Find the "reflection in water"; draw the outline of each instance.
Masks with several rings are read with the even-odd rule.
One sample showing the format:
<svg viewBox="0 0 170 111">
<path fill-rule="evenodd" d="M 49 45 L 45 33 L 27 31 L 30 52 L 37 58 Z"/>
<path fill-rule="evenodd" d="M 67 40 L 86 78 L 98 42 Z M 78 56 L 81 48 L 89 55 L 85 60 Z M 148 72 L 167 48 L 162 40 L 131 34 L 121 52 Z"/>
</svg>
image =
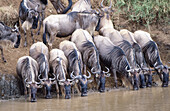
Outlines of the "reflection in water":
<svg viewBox="0 0 170 111">
<path fill-rule="evenodd" d="M 0 102 L 0 111 L 51 111 L 57 111 L 55 110 L 62 111 L 68 111 L 72 110 L 77 111 L 170 111 L 170 87 L 168 88 L 155 87 L 151 88 L 141 89 L 138 91 L 114 90 L 109 92 L 103 93 L 92 93 L 90 94 L 86 97 L 82 97 L 78 96 L 74 97 L 72 95 L 72 99 L 67 100 L 65 99 L 57 99 L 59 98 L 48 99 L 38 98 L 38 101 L 34 103 L 28 102 L 23 101 L 25 100 L 10 101 Z"/>
</svg>

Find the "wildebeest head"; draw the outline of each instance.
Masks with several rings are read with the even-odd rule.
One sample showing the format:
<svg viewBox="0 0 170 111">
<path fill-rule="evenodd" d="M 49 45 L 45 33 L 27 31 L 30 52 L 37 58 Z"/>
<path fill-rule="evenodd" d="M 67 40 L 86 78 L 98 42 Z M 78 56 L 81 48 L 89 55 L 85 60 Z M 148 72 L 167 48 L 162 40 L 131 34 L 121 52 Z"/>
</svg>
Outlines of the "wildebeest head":
<svg viewBox="0 0 170 111">
<path fill-rule="evenodd" d="M 14 26 L 14 29 L 12 29 L 12 34 L 13 32 L 12 36 L 13 34 L 14 43 L 14 47 L 17 48 L 18 48 L 20 44 L 20 40 L 21 38 L 19 30 L 17 24 Z"/>
<path fill-rule="evenodd" d="M 37 88 L 42 88 L 42 86 L 37 84 L 40 84 L 37 82 L 26 82 L 27 78 L 25 79 L 26 87 L 31 89 L 31 102 L 36 102 L 38 100 L 36 98 Z"/>
<path fill-rule="evenodd" d="M 17 26 L 17 23 L 14 27 L 14 28 L 9 27 L 4 24 L 5 23 L 0 22 L 0 29 L 3 31 L 0 31 L 0 39 L 5 40 L 9 40 L 14 44 L 12 45 L 16 48 L 18 48 L 20 44 L 20 34 L 19 30 Z"/>
<path fill-rule="evenodd" d="M 139 88 L 139 72 L 142 70 L 139 68 L 131 69 L 127 69 L 126 67 L 126 71 L 129 73 L 128 77 L 130 80 L 133 86 L 134 91 L 135 90 L 138 90 Z"/>
<path fill-rule="evenodd" d="M 108 7 L 104 7 L 103 4 L 104 0 L 102 0 L 101 5 L 101 9 L 104 14 L 105 18 L 106 16 L 108 20 L 109 18 L 111 13 L 113 12 L 112 7 L 112 0 L 110 0 L 110 6 Z"/>
<path fill-rule="evenodd" d="M 75 83 L 74 79 L 70 80 L 71 79 L 65 79 L 59 80 L 57 75 L 57 80 L 58 80 L 60 85 L 63 86 L 64 86 L 65 94 L 65 99 L 70 99 L 71 97 L 71 86 L 75 84 Z"/>
<path fill-rule="evenodd" d="M 36 29 L 38 25 L 39 13 L 35 10 L 37 9 L 33 10 L 35 9 L 31 9 L 28 11 L 28 15 L 26 16 L 28 16 L 27 20 L 29 21 L 33 20 L 32 28 L 35 29 Z"/>
<path fill-rule="evenodd" d="M 155 67 L 155 69 L 160 76 L 161 79 L 163 83 L 162 82 L 162 87 L 168 87 L 169 77 L 169 69 L 168 71 L 169 68 L 168 67 L 163 65 L 158 65 L 160 66 Z"/>
<path fill-rule="evenodd" d="M 106 24 L 106 22 L 104 21 L 109 20 L 111 21 L 110 16 L 113 11 L 111 8 L 112 6 L 112 2 L 111 1 L 113 0 L 110 0 L 110 6 L 109 7 L 105 7 L 103 6 L 103 2 L 104 0 L 101 2 L 101 9 L 100 14 L 102 15 L 100 19 L 96 28 L 96 31 L 99 31 L 103 26 L 107 25 L 113 27 L 113 24 L 111 23 L 112 24 L 108 23 L 110 24 Z"/>
<path fill-rule="evenodd" d="M 106 67 L 107 71 L 108 72 L 103 71 L 102 70 L 100 74 L 96 74 L 95 77 L 96 81 L 98 85 L 98 90 L 101 92 L 105 92 L 105 81 L 106 77 L 110 77 L 109 70 L 110 69 Z"/>
<path fill-rule="evenodd" d="M 77 79 L 79 80 L 79 82 L 81 89 L 81 96 L 84 97 L 82 96 L 87 96 L 87 84 L 93 81 L 91 80 L 86 80 L 88 79 L 92 76 L 91 75 L 89 71 L 87 71 L 89 75 L 90 76 L 86 76 L 84 73 L 84 75 L 74 76 L 73 73 L 73 71 L 70 76 L 72 77 L 70 78 Z"/>
<path fill-rule="evenodd" d="M 38 77 L 38 79 L 39 79 L 41 84 L 45 86 L 47 94 L 46 93 L 46 98 L 49 99 L 53 98 L 51 96 L 50 90 L 51 91 L 52 84 L 54 84 L 56 79 L 56 77 L 53 73 L 54 78 L 47 78 L 49 79 L 46 78 L 40 79 L 41 73 Z"/>
</svg>

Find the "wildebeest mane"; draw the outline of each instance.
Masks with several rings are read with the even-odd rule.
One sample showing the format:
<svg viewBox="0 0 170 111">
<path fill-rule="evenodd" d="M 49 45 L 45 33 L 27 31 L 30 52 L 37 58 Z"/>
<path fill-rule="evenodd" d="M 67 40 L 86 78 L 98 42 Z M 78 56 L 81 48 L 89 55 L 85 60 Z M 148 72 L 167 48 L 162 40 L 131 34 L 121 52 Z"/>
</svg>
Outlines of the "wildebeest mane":
<svg viewBox="0 0 170 111">
<path fill-rule="evenodd" d="M 134 51 L 132 45 L 127 41 L 125 40 L 124 39 L 120 45 L 118 45 L 124 52 L 127 57 L 128 60 L 132 68 L 133 66 L 133 69 L 136 65 L 136 63 Z"/>
<path fill-rule="evenodd" d="M 48 0 L 39 0 L 45 5 L 49 4 L 48 3 Z"/>
<path fill-rule="evenodd" d="M 114 46 L 112 47 L 108 47 L 105 49 L 106 53 L 104 56 L 105 57 L 101 57 L 103 62 L 107 67 L 111 67 L 113 64 L 114 63 L 115 67 L 117 62 L 118 64 L 119 59 L 117 58 L 122 58 L 120 57 L 125 56 L 125 53 L 122 51 L 123 50 L 118 47 Z"/>
<path fill-rule="evenodd" d="M 158 48 L 155 42 L 153 41 L 149 41 L 142 49 L 146 62 L 152 67 L 157 67 L 155 66 L 163 65 L 161 61 L 161 57 L 160 59 Z"/>
<path fill-rule="evenodd" d="M 83 57 L 84 57 L 85 62 L 89 63 L 89 67 L 93 67 L 91 65 L 93 64 L 91 63 L 95 61 L 92 60 L 96 59 L 93 57 L 97 57 L 96 58 L 99 66 L 99 53 L 96 47 L 91 41 L 87 40 L 86 42 L 82 44 L 82 48 L 83 47 L 85 52 L 84 53 Z"/>
<path fill-rule="evenodd" d="M 77 51 L 76 49 L 73 49 L 71 53 L 68 55 L 69 65 L 70 66 L 69 69 L 70 67 L 69 71 L 73 71 L 73 67 L 76 61 L 78 61 L 79 69 L 81 70 L 80 66 L 81 68 L 80 62 Z"/>
<path fill-rule="evenodd" d="M 128 50 L 133 48 L 132 45 L 127 41 L 125 40 L 124 39 L 120 45 L 117 45 L 124 51 L 127 56 L 130 54 L 128 54 L 129 52 L 127 51 L 130 51 Z"/>
<path fill-rule="evenodd" d="M 36 60 L 39 65 L 39 72 L 42 73 L 45 71 L 44 66 L 43 66 L 45 62 L 45 68 L 49 69 L 48 68 L 48 64 L 46 59 L 47 59 L 45 55 L 42 53 L 40 53 L 40 55 L 39 53 L 36 59 Z M 48 75 L 43 75 L 43 78 L 45 76 L 46 77 Z"/>
<path fill-rule="evenodd" d="M 131 46 L 133 46 L 134 51 L 137 64 L 138 64 L 141 68 L 143 63 L 144 64 L 145 63 L 145 59 L 144 59 L 141 47 L 140 48 L 139 44 L 135 43 Z"/>
<path fill-rule="evenodd" d="M 36 71 L 35 73 L 36 69 L 36 68 L 34 64 L 30 63 L 29 58 L 27 58 L 23 60 L 21 64 L 22 64 L 22 67 L 24 71 L 25 75 L 28 79 L 28 80 L 32 80 L 32 73 L 33 70 L 35 75 Z M 32 71 L 31 70 L 31 65 L 32 67 Z M 24 77 L 23 79 L 25 79 Z"/>
</svg>

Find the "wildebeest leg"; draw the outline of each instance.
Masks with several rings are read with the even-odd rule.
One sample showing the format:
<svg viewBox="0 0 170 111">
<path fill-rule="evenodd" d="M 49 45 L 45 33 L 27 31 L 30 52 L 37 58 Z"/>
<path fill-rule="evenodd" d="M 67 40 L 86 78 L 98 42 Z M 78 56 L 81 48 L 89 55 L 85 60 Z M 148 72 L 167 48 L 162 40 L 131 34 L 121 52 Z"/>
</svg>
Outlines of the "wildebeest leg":
<svg viewBox="0 0 170 111">
<path fill-rule="evenodd" d="M 1 55 L 3 62 L 6 62 L 5 57 L 4 59 L 3 48 L 0 44 Z"/>
<path fill-rule="evenodd" d="M 73 96 L 74 94 L 75 88 L 77 92 L 79 95 L 80 93 L 80 89 L 78 83 L 77 83 L 73 86 L 72 90 Z"/>
<path fill-rule="evenodd" d="M 118 88 L 117 84 L 117 80 L 116 69 L 111 69 L 114 71 L 112 71 L 114 75 L 114 77 L 115 87 Z"/>
<path fill-rule="evenodd" d="M 31 29 L 31 34 L 33 43 L 34 45 L 34 38 L 33 33 L 33 29 Z"/>
<path fill-rule="evenodd" d="M 140 88 L 145 88 L 146 87 L 145 78 L 144 74 L 140 74 L 139 77 L 140 75 Z"/>
<path fill-rule="evenodd" d="M 153 72 L 149 71 L 147 83 L 147 87 L 151 87 L 152 85 L 152 73 Z"/>
<path fill-rule="evenodd" d="M 24 34 L 25 38 L 24 47 L 27 47 L 27 37 L 26 33 L 27 35 L 25 28 L 24 30 Z"/>
<path fill-rule="evenodd" d="M 36 35 L 39 35 L 40 33 L 41 26 L 42 22 L 43 21 L 45 17 L 45 13 L 43 9 L 41 14 L 40 12 L 39 21 L 39 27 Z"/>
<path fill-rule="evenodd" d="M 58 83 L 56 83 L 56 93 L 59 94 L 59 90 Z"/>
<path fill-rule="evenodd" d="M 27 98 L 27 89 L 24 83 L 24 89 L 25 101 Z"/>
<path fill-rule="evenodd" d="M 44 94 L 46 98 L 47 91 L 45 86 L 44 88 Z"/>
<path fill-rule="evenodd" d="M 138 78 L 137 74 L 134 74 L 133 78 L 134 80 L 134 88 L 132 89 L 137 90 L 138 90 Z"/>
<path fill-rule="evenodd" d="M 31 101 L 31 89 L 29 87 L 28 91 L 29 89 L 29 101 Z"/>
<path fill-rule="evenodd" d="M 48 41 L 49 48 L 52 49 L 52 44 L 56 36 L 56 34 L 51 34 Z M 48 38 L 48 37 L 47 36 L 47 38 Z"/>
<path fill-rule="evenodd" d="M 86 64 L 84 64 L 84 73 L 86 76 Z"/>
</svg>

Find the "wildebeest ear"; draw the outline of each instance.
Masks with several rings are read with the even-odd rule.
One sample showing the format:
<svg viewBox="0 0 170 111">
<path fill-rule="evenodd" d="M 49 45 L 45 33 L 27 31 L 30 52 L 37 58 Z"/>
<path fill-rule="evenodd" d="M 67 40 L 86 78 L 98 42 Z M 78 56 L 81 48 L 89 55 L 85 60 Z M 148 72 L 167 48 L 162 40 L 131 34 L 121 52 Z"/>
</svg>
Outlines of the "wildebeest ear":
<svg viewBox="0 0 170 111">
<path fill-rule="evenodd" d="M 87 83 L 89 83 L 93 82 L 93 80 L 88 80 Z"/>
</svg>

